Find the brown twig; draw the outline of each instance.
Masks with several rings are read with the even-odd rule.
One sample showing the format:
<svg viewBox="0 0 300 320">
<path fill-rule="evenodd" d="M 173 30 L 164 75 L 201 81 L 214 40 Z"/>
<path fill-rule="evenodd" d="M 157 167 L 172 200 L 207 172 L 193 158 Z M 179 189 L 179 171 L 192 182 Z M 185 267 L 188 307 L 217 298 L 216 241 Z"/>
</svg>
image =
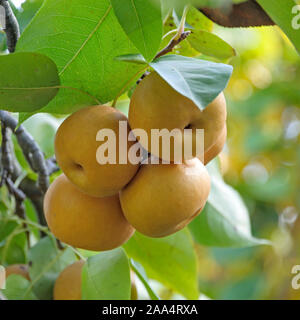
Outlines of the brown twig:
<svg viewBox="0 0 300 320">
<path fill-rule="evenodd" d="M 179 38 L 173 38 L 167 46 L 163 49 L 156 55 L 155 59 L 157 59 L 164 55 L 173 51 L 173 49 L 190 35 L 191 31 L 186 31 L 182 33 Z"/>
<path fill-rule="evenodd" d="M 64 248 L 64 247 L 60 240 L 56 238 L 56 243 L 59 250 L 63 250 Z"/>
<path fill-rule="evenodd" d="M 9 129 L 5 124 L 6 123 L 1 122 L 2 126 L 1 125 L 2 143 L 1 147 L 2 153 L 1 157 L 2 163 L 2 169 L 0 187 L 4 184 L 5 184 L 6 180 L 9 176 L 12 169 L 11 156 L 9 150 L 9 146 L 11 135 L 11 133 Z"/>
<path fill-rule="evenodd" d="M 199 10 L 211 20 L 216 23 L 222 26 L 231 28 L 242 27 L 266 26 L 270 26 L 275 24 L 272 20 L 258 3 L 254 0 L 248 0 L 248 1 L 233 5 L 229 8 L 199 8 Z"/>
<path fill-rule="evenodd" d="M 154 60 L 159 58 L 173 51 L 175 47 L 188 37 L 190 35 L 191 31 L 185 31 L 181 33 L 179 37 L 176 37 L 172 38 L 168 45 L 163 49 L 155 56 Z M 147 70 L 140 78 L 137 82 L 138 85 L 149 73 Z"/>
</svg>

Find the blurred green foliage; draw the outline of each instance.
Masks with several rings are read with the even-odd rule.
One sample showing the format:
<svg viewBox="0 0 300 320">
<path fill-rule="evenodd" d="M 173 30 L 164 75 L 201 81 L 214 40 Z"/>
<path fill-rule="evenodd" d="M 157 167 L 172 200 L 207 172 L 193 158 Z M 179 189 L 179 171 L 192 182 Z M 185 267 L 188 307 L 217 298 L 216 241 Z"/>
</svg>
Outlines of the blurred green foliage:
<svg viewBox="0 0 300 320">
<path fill-rule="evenodd" d="M 300 263 L 300 152 L 300 62 L 299 57 L 289 41 L 279 29 L 270 27 L 243 29 L 227 29 L 215 26 L 214 31 L 236 49 L 238 55 L 230 61 L 234 68 L 234 72 L 226 92 L 228 107 L 228 137 L 227 144 L 220 158 L 224 179 L 241 193 L 250 211 L 254 237 L 269 238 L 274 243 L 274 247 L 258 247 L 239 249 L 213 249 L 199 247 L 199 287 L 207 296 L 216 299 L 300 299 L 300 290 L 292 290 L 291 283 L 292 275 L 291 270 L 294 265 Z"/>
</svg>

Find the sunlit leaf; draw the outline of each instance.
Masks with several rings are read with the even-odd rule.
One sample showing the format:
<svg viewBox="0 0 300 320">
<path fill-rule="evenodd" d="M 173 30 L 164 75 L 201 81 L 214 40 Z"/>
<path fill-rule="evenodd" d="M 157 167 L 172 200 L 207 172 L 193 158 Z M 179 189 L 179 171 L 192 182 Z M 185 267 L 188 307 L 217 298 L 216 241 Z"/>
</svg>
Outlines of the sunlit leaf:
<svg viewBox="0 0 300 320">
<path fill-rule="evenodd" d="M 119 248 L 113 250 L 102 252 L 96 255 L 89 257 L 83 268 L 82 279 L 82 296 L 83 300 L 126 300 L 130 299 L 131 288 L 129 262 L 128 259 L 123 249 Z"/>
<path fill-rule="evenodd" d="M 149 277 L 157 280 L 188 298 L 191 299 L 197 299 L 198 295 L 197 280 L 196 255 L 195 254 L 191 237 L 187 229 L 175 234 L 161 239 L 155 238 L 151 238 L 144 236 L 137 232 L 134 235 L 125 245 L 124 247 L 128 255 L 141 264 L 146 271 Z"/>
</svg>

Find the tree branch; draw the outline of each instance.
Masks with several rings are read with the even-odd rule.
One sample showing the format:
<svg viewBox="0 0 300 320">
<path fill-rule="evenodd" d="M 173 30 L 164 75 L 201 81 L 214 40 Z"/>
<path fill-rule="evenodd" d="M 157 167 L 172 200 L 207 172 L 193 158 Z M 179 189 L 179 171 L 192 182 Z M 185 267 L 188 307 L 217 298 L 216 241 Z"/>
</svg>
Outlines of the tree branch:
<svg viewBox="0 0 300 320">
<path fill-rule="evenodd" d="M 20 218 L 25 218 L 25 208 L 23 202 L 26 197 L 24 193 L 16 187 L 11 179 L 13 170 L 13 159 L 11 149 L 11 131 L 3 121 L 1 121 L 2 126 L 1 130 L 2 136 L 2 145 L 1 149 L 2 151 L 1 155 L 2 165 L 1 181 L 0 185 L 1 187 L 4 183 L 7 187 L 10 194 L 14 196 L 16 203 L 16 213 Z"/>
<path fill-rule="evenodd" d="M 2 123 L 2 127 L 8 128 L 14 133 L 23 152 L 25 157 L 29 162 L 34 172 L 38 173 L 38 181 L 36 182 L 27 177 L 22 180 L 18 188 L 18 189 L 22 191 L 24 195 L 30 199 L 36 210 L 41 224 L 46 226 L 46 224 L 43 212 L 43 197 L 49 185 L 49 175 L 59 170 L 56 164 L 55 158 L 44 159 L 44 155 L 33 138 L 25 129 L 22 125 L 17 128 L 17 120 L 11 116 L 9 112 L 0 110 L 0 119 Z M 16 181 L 19 176 L 22 175 L 22 170 L 16 158 L 11 140 L 6 146 L 4 142 L 4 150 L 2 141 L 2 162 L 9 154 L 10 164 L 10 174 L 12 181 Z M 10 188 L 11 193 L 16 196 L 20 195 Z"/>
<path fill-rule="evenodd" d="M 235 4 L 230 8 L 199 8 L 199 10 L 211 20 L 216 23 L 222 26 L 231 28 L 238 27 L 244 27 L 267 26 L 273 25 L 275 24 L 272 20 L 262 8 L 255 0 L 249 0 L 239 4 Z"/>
<path fill-rule="evenodd" d="M 32 203 L 36 211 L 38 216 L 39 222 L 41 225 L 46 226 L 46 223 L 43 210 L 43 199 L 44 195 L 43 193 L 39 188 L 37 182 L 27 177 L 25 177 L 20 183 L 19 188 L 26 196 Z M 12 180 L 15 181 L 21 176 L 23 171 L 21 167 L 16 158 L 13 145 L 11 142 L 10 153 L 11 153 L 13 169 L 12 174 Z"/>
<path fill-rule="evenodd" d="M 191 32 L 190 31 L 186 31 L 186 32 L 181 33 L 180 37 L 176 39 L 177 38 L 173 38 L 168 45 L 157 54 L 155 58 L 156 59 L 162 56 L 168 54 L 166 53 L 172 52 L 175 47 L 176 46 L 181 42 L 187 38 L 189 36 Z"/>
<path fill-rule="evenodd" d="M 8 1 L 6 0 L 0 0 L 0 4 L 5 10 L 5 15 L 6 13 L 5 20 L 5 28 L 4 30 L 6 34 L 7 40 L 7 46 L 10 53 L 14 52 L 18 40 L 20 36 L 20 31 L 18 22 Z"/>
<path fill-rule="evenodd" d="M 46 161 L 42 152 L 38 145 L 33 138 L 25 129 L 21 124 L 17 129 L 17 120 L 11 116 L 8 112 L 0 110 L 0 118 L 3 123 L 10 128 L 15 135 L 24 155 L 30 166 L 32 170 L 38 174 L 38 185 L 42 192 L 46 192 L 48 188 L 49 184 L 49 172 L 52 173 L 58 170 L 58 169 L 53 158 Z M 49 166 L 49 171 L 47 170 Z"/>
<path fill-rule="evenodd" d="M 155 56 L 154 60 L 159 58 L 160 57 L 165 55 L 168 53 L 172 52 L 174 48 L 184 40 L 190 35 L 191 31 L 184 31 L 177 37 L 172 38 L 168 45 L 163 49 Z M 147 70 L 140 78 L 137 82 L 138 85 L 149 73 Z"/>
</svg>

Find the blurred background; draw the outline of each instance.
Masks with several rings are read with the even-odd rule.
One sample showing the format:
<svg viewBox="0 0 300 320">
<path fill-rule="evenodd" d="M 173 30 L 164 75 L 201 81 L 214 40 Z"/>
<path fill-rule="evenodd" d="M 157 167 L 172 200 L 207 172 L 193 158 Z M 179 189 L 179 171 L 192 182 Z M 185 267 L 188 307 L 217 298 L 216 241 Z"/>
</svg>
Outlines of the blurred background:
<svg viewBox="0 0 300 320">
<path fill-rule="evenodd" d="M 254 237 L 269 239 L 274 243 L 274 247 L 266 246 L 238 249 L 211 248 L 197 245 L 197 251 L 199 259 L 199 287 L 205 299 L 300 299 L 300 290 L 292 290 L 291 283 L 293 276 L 291 272 L 293 266 L 300 263 L 300 84 L 300 60 L 295 50 L 280 29 L 271 27 L 244 29 L 227 29 L 214 25 L 213 31 L 235 48 L 237 55 L 228 62 L 234 66 L 234 72 L 226 91 L 228 106 L 228 138 L 226 146 L 220 157 L 222 173 L 226 181 L 240 192 L 249 209 Z M 39 114 L 25 122 L 25 127 L 32 133 L 48 157 L 53 154 L 53 142 L 49 137 L 54 136 L 55 131 L 61 120 L 49 115 Z M 157 283 L 153 283 L 162 298 L 180 298 Z M 21 25 L 23 29 L 32 16 L 28 13 Z M 128 98 L 121 102 L 120 108 L 127 108 Z M 18 156 L 22 164 L 27 165 L 19 151 Z M 42 1 L 33 1 L 38 9 Z M 12 1 L 18 6 L 25 1 Z M 28 213 L 33 211 L 28 202 Z M 143 298 L 142 286 L 139 287 Z"/>
<path fill-rule="evenodd" d="M 269 27 L 245 29 L 227 29 L 214 26 L 214 31 L 236 49 L 238 55 L 229 62 L 234 66 L 234 72 L 226 92 L 228 107 L 228 138 L 226 146 L 220 157 L 222 170 L 225 181 L 239 191 L 250 211 L 253 232 L 254 236 L 270 239 L 274 244 L 274 248 L 265 246 L 241 249 L 210 249 L 206 247 L 199 247 L 199 286 L 203 293 L 214 299 L 300 299 L 300 290 L 291 289 L 291 281 L 294 276 L 291 272 L 293 266 L 300 263 L 300 220 L 299 216 L 300 200 L 300 60 L 295 50 L 280 29 Z"/>
<path fill-rule="evenodd" d="M 199 277 L 200 299 L 300 299 L 300 290 L 293 289 L 291 283 L 294 276 L 292 269 L 294 265 L 300 265 L 300 94 L 300 59 L 289 40 L 278 27 L 270 27 L 239 29 L 228 29 L 214 25 L 212 31 L 230 44 L 236 51 L 237 55 L 227 62 L 234 66 L 233 75 L 225 92 L 228 110 L 228 137 L 226 145 L 220 156 L 221 168 L 225 181 L 239 191 L 249 209 L 253 235 L 257 237 L 271 240 L 275 246 L 262 246 L 235 249 L 227 248 L 213 248 L 197 245 Z M 160 290 L 160 296 L 167 298 L 181 298 L 154 283 Z"/>
</svg>

